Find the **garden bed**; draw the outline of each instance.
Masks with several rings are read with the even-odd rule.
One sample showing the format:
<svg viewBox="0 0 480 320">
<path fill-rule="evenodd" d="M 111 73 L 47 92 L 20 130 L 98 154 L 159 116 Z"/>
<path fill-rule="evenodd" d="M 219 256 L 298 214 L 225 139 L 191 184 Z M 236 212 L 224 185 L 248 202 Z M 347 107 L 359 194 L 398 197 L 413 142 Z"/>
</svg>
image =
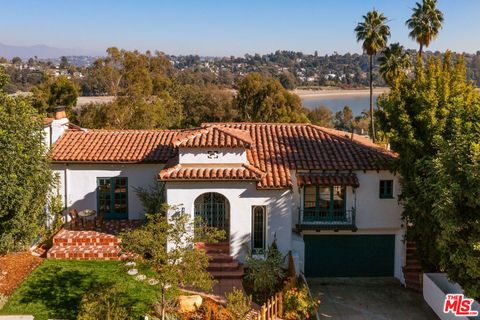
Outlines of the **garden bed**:
<svg viewBox="0 0 480 320">
<path fill-rule="evenodd" d="M 20 252 L 18 253 L 9 253 L 0 257 L 0 295 L 10 296 L 21 283 L 43 260 L 41 257 L 33 256 L 28 252 Z"/>
</svg>

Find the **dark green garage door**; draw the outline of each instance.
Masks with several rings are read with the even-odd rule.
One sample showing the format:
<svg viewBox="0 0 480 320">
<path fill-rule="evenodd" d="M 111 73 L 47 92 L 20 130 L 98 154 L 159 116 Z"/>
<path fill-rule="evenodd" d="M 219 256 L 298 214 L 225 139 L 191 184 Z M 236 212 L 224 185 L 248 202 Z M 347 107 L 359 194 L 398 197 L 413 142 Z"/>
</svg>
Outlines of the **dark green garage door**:
<svg viewBox="0 0 480 320">
<path fill-rule="evenodd" d="M 304 235 L 305 249 L 305 273 L 307 277 L 363 277 L 386 276 L 393 276 L 394 272 L 395 235 L 353 235 L 349 236 L 335 235 Z"/>
</svg>

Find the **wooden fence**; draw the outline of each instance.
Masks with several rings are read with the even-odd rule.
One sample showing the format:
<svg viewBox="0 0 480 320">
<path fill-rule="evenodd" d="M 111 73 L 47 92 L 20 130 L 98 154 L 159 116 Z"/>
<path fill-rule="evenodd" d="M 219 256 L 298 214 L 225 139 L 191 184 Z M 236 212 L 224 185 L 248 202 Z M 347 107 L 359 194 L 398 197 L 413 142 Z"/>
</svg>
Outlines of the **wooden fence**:
<svg viewBox="0 0 480 320">
<path fill-rule="evenodd" d="M 261 309 L 259 315 L 258 312 L 254 320 L 274 320 L 281 317 L 283 314 L 283 290 L 281 290 L 272 297 L 268 299 L 266 303 L 262 305 Z M 292 252 L 289 250 L 288 257 L 288 280 L 286 281 L 284 289 L 287 288 L 295 287 L 297 280 L 293 258 Z"/>
<path fill-rule="evenodd" d="M 281 292 L 277 292 L 273 297 L 269 298 L 265 304 L 261 306 L 260 314 L 258 314 L 256 319 L 254 320 L 274 320 L 281 317 L 283 313 L 283 293 Z"/>
</svg>

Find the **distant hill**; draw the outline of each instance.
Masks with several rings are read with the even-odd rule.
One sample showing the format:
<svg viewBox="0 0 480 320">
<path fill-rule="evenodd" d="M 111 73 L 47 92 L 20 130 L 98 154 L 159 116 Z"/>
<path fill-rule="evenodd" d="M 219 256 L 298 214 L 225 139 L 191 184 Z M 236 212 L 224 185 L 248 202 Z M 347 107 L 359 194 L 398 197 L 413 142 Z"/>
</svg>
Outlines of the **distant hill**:
<svg viewBox="0 0 480 320">
<path fill-rule="evenodd" d="M 86 50 L 72 49 L 61 48 L 51 47 L 44 45 L 20 46 L 9 45 L 0 43 L 0 56 L 10 59 L 17 56 L 23 59 L 27 59 L 36 56 L 40 59 L 57 58 L 62 56 L 83 55 L 99 55 L 98 52 L 90 52 Z"/>
</svg>

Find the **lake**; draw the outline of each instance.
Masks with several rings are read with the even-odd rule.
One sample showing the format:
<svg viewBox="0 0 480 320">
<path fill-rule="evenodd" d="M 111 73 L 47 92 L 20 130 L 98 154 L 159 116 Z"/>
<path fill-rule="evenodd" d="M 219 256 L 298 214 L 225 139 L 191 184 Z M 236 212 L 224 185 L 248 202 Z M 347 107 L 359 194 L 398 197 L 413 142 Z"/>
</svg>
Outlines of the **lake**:
<svg viewBox="0 0 480 320">
<path fill-rule="evenodd" d="M 320 105 L 323 105 L 331 109 L 333 113 L 337 112 L 342 110 L 344 106 L 349 106 L 352 110 L 354 115 L 360 115 L 363 110 L 369 110 L 369 93 L 357 93 L 355 94 L 332 94 L 313 96 L 305 96 L 301 97 L 303 105 L 309 109 L 312 109 Z M 375 106 L 376 106 L 376 100 L 380 93 L 375 93 L 373 94 Z"/>
</svg>

